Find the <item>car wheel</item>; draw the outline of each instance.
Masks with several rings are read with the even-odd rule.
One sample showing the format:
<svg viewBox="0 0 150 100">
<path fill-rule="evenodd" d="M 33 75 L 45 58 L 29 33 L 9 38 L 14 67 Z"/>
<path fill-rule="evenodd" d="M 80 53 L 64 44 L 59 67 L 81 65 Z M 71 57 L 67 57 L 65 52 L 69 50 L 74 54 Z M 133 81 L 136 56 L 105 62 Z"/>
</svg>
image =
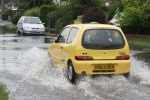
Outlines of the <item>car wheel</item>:
<svg viewBox="0 0 150 100">
<path fill-rule="evenodd" d="M 21 36 L 24 36 L 26 34 L 23 32 L 22 31 Z"/>
<path fill-rule="evenodd" d="M 67 72 L 67 78 L 71 83 L 75 83 L 76 75 L 73 65 L 70 63 L 69 65 L 68 63 Z"/>
<path fill-rule="evenodd" d="M 21 32 L 19 31 L 17 31 L 17 35 L 20 36 L 21 34 Z"/>
<path fill-rule="evenodd" d="M 22 29 L 20 32 L 20 36 L 24 36 L 25 34 L 24 30 Z"/>
<path fill-rule="evenodd" d="M 127 79 L 129 79 L 130 75 L 130 73 L 126 73 L 125 75 L 124 73 L 124 77 Z"/>
</svg>

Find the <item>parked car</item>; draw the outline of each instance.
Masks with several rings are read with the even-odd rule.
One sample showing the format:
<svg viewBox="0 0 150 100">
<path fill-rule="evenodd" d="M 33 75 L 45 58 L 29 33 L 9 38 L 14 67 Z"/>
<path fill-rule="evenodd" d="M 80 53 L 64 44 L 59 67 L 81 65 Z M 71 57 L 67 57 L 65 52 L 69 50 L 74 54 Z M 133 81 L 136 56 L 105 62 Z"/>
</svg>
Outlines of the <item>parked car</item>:
<svg viewBox="0 0 150 100">
<path fill-rule="evenodd" d="M 17 24 L 17 33 L 18 35 L 22 35 L 29 34 L 27 35 L 34 34 L 45 34 L 45 27 L 43 23 L 41 21 L 39 17 L 24 16 L 22 16 L 19 20 Z"/>
<path fill-rule="evenodd" d="M 125 76 L 128 77 L 130 70 L 130 63 L 129 48 L 127 40 L 124 34 L 120 28 L 115 26 L 102 24 L 72 24 L 74 25 L 69 25 L 65 27 L 58 37 L 54 43 L 50 44 L 48 51 L 48 53 L 51 58 L 53 64 L 58 64 L 62 66 L 66 69 L 67 77 L 70 82 L 75 82 L 76 76 L 78 74 L 90 75 L 105 74 L 115 75 L 120 74 Z"/>
</svg>

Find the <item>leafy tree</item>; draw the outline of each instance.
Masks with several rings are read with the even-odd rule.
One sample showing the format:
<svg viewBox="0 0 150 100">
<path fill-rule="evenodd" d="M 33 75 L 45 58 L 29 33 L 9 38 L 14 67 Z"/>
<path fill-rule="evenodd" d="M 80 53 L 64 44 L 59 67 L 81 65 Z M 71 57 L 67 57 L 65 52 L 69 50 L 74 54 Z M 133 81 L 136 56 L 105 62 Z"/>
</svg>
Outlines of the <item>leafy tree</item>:
<svg viewBox="0 0 150 100">
<path fill-rule="evenodd" d="M 95 7 L 91 8 L 90 8 L 86 10 L 83 14 L 83 23 L 84 23 L 95 21 L 101 23 L 106 23 L 105 16 L 104 12 L 101 10 Z"/>
<path fill-rule="evenodd" d="M 149 0 L 135 0 L 131 1 L 129 0 L 125 0 L 124 3 L 124 7 L 123 14 L 120 21 L 121 23 L 122 28 L 126 31 L 128 32 L 139 33 L 143 33 L 141 34 L 148 33 L 150 32 L 150 6 L 149 4 L 150 2 Z"/>
<path fill-rule="evenodd" d="M 51 12 L 55 10 L 57 8 L 53 5 L 42 5 L 40 8 L 40 17 L 43 22 L 45 22 L 46 26 L 47 26 L 48 23 L 49 25 L 48 21 L 49 23 L 48 16 L 49 12 Z"/>
<path fill-rule="evenodd" d="M 44 4 L 48 4 L 46 5 L 50 4 L 48 5 L 52 4 L 52 1 L 54 0 L 27 0 L 29 1 L 25 0 L 18 0 L 18 5 L 20 9 L 29 9 L 35 7 L 40 6 Z"/>
<path fill-rule="evenodd" d="M 26 16 L 40 16 L 40 8 L 39 7 L 36 7 L 29 9 L 25 11 L 23 15 Z"/>
<path fill-rule="evenodd" d="M 78 16 L 82 15 L 83 17 L 83 22 L 85 23 L 93 21 L 96 21 L 102 23 L 106 23 L 107 16 L 109 20 L 115 13 L 116 9 L 121 8 L 122 6 L 122 0 L 116 0 L 118 1 L 110 0 L 58 0 L 61 2 L 52 3 L 56 0 L 28 0 L 28 2 L 25 0 L 19 0 L 18 6 L 19 4 L 19 9 L 21 9 L 21 12 L 25 12 L 27 16 L 28 15 L 36 15 L 41 17 L 42 21 L 44 21 L 48 27 L 56 28 L 60 30 L 63 27 L 68 24 L 69 24 L 73 23 L 73 19 L 74 21 L 77 17 Z M 104 6 L 106 1 L 110 2 L 110 6 L 108 7 Z M 37 14 L 34 13 L 36 12 Z M 27 10 L 29 11 L 26 11 Z"/>
<path fill-rule="evenodd" d="M 68 3 L 69 9 L 72 10 L 73 14 L 72 12 L 72 18 L 75 19 L 77 18 L 77 16 L 81 15 L 83 16 L 83 20 L 84 22 L 95 21 L 99 21 L 97 22 L 103 21 L 100 23 L 104 23 L 105 17 L 104 12 L 102 6 L 103 2 L 102 1 L 104 0 L 66 0 Z"/>
<path fill-rule="evenodd" d="M 107 7 L 105 7 L 106 10 L 105 11 L 108 16 L 108 20 L 112 19 L 117 12 L 122 12 L 123 8 L 123 0 L 109 0 L 109 4 L 111 4 Z"/>
<path fill-rule="evenodd" d="M 55 11 L 50 12 L 49 15 L 49 19 L 51 22 L 51 27 L 55 27 L 58 31 L 59 32 L 65 25 L 73 23 L 73 20 L 77 17 L 73 15 L 75 14 L 74 13 L 73 10 L 69 10 L 71 9 L 70 6 L 63 6 L 65 5 L 57 7 L 57 9 L 55 9 Z"/>
</svg>

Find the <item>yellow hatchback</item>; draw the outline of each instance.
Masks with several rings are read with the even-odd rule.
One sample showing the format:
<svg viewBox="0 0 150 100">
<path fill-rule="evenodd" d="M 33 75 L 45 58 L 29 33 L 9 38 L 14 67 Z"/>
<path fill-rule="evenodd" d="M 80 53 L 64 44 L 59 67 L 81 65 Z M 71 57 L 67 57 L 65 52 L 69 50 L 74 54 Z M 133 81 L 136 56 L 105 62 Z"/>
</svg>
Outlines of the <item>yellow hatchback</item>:
<svg viewBox="0 0 150 100">
<path fill-rule="evenodd" d="M 67 77 L 67 78 L 70 82 L 74 82 L 77 74 L 93 75 L 102 74 L 111 74 L 109 75 L 116 74 L 121 74 L 127 76 L 129 75 L 130 65 L 129 47 L 128 44 L 127 40 L 121 29 L 117 27 L 111 25 L 101 24 L 72 24 L 74 25 L 69 25 L 64 28 L 57 38 L 54 43 L 50 44 L 48 52 L 54 64 L 58 64 L 62 66 L 66 69 Z"/>
</svg>

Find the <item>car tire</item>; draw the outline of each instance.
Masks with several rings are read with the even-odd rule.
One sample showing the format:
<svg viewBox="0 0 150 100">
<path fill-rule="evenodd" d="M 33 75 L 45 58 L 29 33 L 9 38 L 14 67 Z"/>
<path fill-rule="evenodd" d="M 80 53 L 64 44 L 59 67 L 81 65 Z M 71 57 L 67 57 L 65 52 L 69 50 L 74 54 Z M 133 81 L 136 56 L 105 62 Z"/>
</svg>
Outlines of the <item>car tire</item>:
<svg viewBox="0 0 150 100">
<path fill-rule="evenodd" d="M 19 31 L 17 31 L 17 35 L 20 36 L 21 34 L 21 32 Z"/>
<path fill-rule="evenodd" d="M 128 72 L 129 73 L 125 73 L 124 76 L 127 80 L 128 79 L 130 78 L 130 73 Z"/>
<path fill-rule="evenodd" d="M 21 36 L 24 36 L 26 34 L 23 32 L 21 32 Z"/>
<path fill-rule="evenodd" d="M 20 29 L 20 36 L 24 36 L 25 35 L 24 30 L 23 28 L 21 31 Z"/>
<path fill-rule="evenodd" d="M 75 83 L 76 79 L 76 74 L 72 63 L 69 63 L 67 69 L 67 77 L 68 81 L 72 83 L 73 85 Z"/>
</svg>

